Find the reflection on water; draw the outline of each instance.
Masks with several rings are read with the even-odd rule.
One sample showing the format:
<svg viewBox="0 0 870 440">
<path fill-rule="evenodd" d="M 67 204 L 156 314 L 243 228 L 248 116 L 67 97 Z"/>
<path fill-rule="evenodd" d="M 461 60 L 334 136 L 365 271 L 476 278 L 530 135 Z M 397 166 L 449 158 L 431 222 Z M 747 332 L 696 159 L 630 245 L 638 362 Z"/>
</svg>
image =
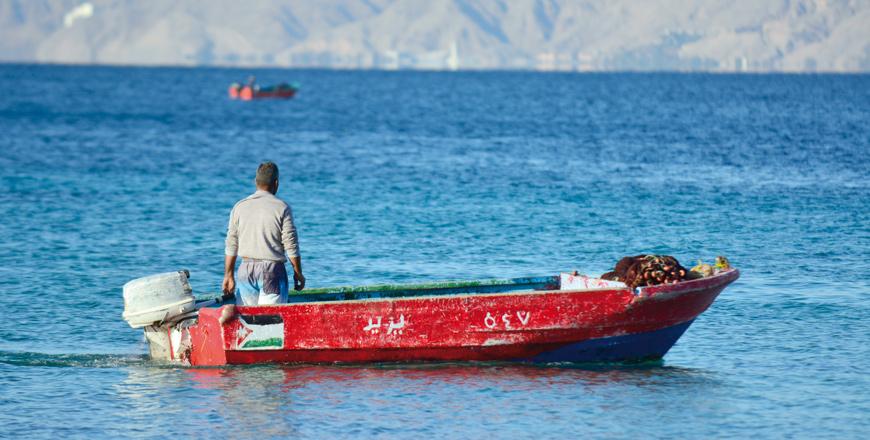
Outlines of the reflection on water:
<svg viewBox="0 0 870 440">
<path fill-rule="evenodd" d="M 523 424 L 537 423 L 535 413 L 552 423 L 552 434 L 565 433 L 573 421 L 585 419 L 594 431 L 602 416 L 636 411 L 636 401 L 648 401 L 651 410 L 667 407 L 671 402 L 660 397 L 678 390 L 684 404 L 694 405 L 693 400 L 703 401 L 722 384 L 713 374 L 704 370 L 670 367 L 654 363 L 639 365 L 590 365 L 566 367 L 544 367 L 516 365 L 443 364 L 360 366 L 269 365 L 220 368 L 172 369 L 141 365 L 128 368 L 124 379 L 115 385 L 115 392 L 125 400 L 128 408 L 121 416 L 131 421 L 133 426 L 146 427 L 149 420 L 170 420 L 174 427 L 189 425 L 184 431 L 207 428 L 212 434 L 230 437 L 257 436 L 355 435 L 368 433 L 449 435 L 455 423 L 462 423 L 464 435 L 490 435 L 487 427 L 497 427 L 501 434 L 523 433 Z M 601 433 L 607 432 L 607 427 L 601 424 Z"/>
<path fill-rule="evenodd" d="M 679 380 L 683 383 L 698 383 L 711 381 L 706 372 L 700 370 L 665 366 L 660 362 L 640 365 L 596 364 L 560 366 L 544 366 L 497 364 L 427 364 L 360 366 L 270 365 L 241 366 L 222 368 L 192 368 L 185 371 L 196 388 L 225 391 L 243 387 L 249 390 L 266 389 L 279 389 L 288 392 L 314 386 L 344 386 L 381 388 L 385 383 L 400 383 L 419 389 L 431 386 L 477 386 L 482 383 L 501 389 L 506 392 L 533 390 L 542 387 L 567 384 L 592 388 L 617 384 L 635 386 L 654 386 L 665 381 Z"/>
<path fill-rule="evenodd" d="M 0 437 L 50 438 L 64 432 L 101 437 L 154 438 L 175 432 L 195 437 L 309 437 L 326 438 L 368 435 L 393 437 L 526 436 L 530 433 L 559 438 L 578 431 L 594 435 L 643 436 L 649 426 L 656 426 L 657 435 L 678 435 L 688 407 L 702 436 L 717 433 L 706 421 L 728 413 L 732 424 L 751 417 L 752 411 L 733 403 L 750 400 L 760 389 L 745 389 L 730 376 L 724 376 L 712 370 L 667 366 L 660 363 L 636 365 L 593 365 L 550 367 L 496 364 L 464 364 L 351 366 L 271 365 L 191 369 L 140 361 L 104 368 L 114 357 L 79 359 L 65 366 L 46 364 L 47 354 L 32 364 L 0 363 L 0 400 L 17 410 L 0 413 Z M 27 420 L 41 420 L 37 426 Z"/>
</svg>

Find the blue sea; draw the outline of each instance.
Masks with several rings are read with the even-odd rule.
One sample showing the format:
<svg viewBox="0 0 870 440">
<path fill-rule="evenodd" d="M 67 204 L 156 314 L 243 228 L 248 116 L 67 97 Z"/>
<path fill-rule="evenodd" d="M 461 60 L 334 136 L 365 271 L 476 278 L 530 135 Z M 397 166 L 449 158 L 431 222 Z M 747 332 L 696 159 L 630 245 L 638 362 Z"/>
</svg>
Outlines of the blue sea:
<svg viewBox="0 0 870 440">
<path fill-rule="evenodd" d="M 637 438 L 868 438 L 870 428 L 870 75 L 595 74 L 507 72 L 408 72 L 0 65 L 0 295 L 0 438 Z M 644 253 L 673 254 L 686 266 L 724 254 L 743 273 L 694 324 L 660 363 L 557 366 L 477 364 L 331 366 L 287 365 L 196 369 L 150 362 L 142 334 L 122 321 L 122 285 L 133 278 L 187 268 L 196 294 L 206 297 L 220 290 L 225 229 L 232 204 L 252 192 L 256 165 L 267 158 L 278 163 L 283 178 L 278 195 L 293 205 L 308 286 L 554 275 L 568 269 L 596 275 L 611 269 L 619 257 Z M 251 74 L 262 84 L 299 81 L 302 91 L 291 101 L 229 101 L 225 88 Z"/>
</svg>

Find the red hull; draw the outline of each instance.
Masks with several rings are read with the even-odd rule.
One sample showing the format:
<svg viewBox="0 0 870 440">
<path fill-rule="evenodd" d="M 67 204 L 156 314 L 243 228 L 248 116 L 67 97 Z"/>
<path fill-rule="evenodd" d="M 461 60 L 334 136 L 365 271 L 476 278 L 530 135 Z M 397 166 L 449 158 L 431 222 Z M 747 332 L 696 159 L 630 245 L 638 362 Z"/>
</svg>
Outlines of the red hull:
<svg viewBox="0 0 870 440">
<path fill-rule="evenodd" d="M 295 96 L 297 90 L 293 88 L 285 88 L 266 90 L 258 90 L 248 86 L 238 87 L 230 86 L 228 92 L 230 98 L 235 99 L 245 100 L 245 101 L 257 99 L 289 99 Z"/>
<path fill-rule="evenodd" d="M 383 299 L 313 302 L 272 306 L 237 307 L 238 315 L 221 324 L 219 319 L 225 307 L 200 310 L 198 324 L 190 328 L 191 349 L 187 360 L 193 365 L 214 365 L 274 362 L 324 363 L 341 362 L 446 361 L 530 361 L 534 362 L 613 361 L 662 357 L 693 320 L 709 306 L 726 286 L 738 278 L 738 271 L 730 270 L 708 278 L 674 284 L 644 288 L 639 295 L 626 288 L 530 291 L 522 292 L 406 297 Z"/>
</svg>

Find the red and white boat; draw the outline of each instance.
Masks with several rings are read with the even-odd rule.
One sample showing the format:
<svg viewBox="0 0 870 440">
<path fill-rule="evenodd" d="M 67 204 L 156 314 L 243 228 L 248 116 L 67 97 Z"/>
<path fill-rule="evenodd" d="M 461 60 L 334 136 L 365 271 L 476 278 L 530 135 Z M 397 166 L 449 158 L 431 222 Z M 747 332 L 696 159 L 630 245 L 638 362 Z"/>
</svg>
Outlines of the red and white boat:
<svg viewBox="0 0 870 440">
<path fill-rule="evenodd" d="M 214 301 L 194 302 L 185 272 L 157 275 L 125 284 L 125 318 L 135 327 L 145 327 L 152 357 L 198 366 L 278 362 L 317 363 L 420 362 L 431 361 L 507 361 L 540 363 L 637 361 L 662 358 L 700 313 L 705 311 L 724 288 L 739 277 L 737 269 L 728 269 L 705 278 L 631 290 L 622 283 L 568 274 L 537 278 L 315 289 L 291 296 L 289 304 L 265 306 L 222 305 Z M 161 309 L 142 302 L 143 297 L 154 299 L 155 284 L 143 287 L 142 281 L 160 277 L 173 278 L 173 288 L 165 289 L 157 300 L 170 305 Z"/>
</svg>

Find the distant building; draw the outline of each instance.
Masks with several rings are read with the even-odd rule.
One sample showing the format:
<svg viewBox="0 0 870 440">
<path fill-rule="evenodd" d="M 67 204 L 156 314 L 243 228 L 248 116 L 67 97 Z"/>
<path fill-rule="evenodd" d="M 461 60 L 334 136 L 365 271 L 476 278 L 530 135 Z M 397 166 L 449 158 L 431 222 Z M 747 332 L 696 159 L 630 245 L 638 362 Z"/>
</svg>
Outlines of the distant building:
<svg viewBox="0 0 870 440">
<path fill-rule="evenodd" d="M 451 44 L 447 61 L 447 66 L 448 70 L 455 71 L 459 69 L 459 58 L 458 54 L 457 45 L 454 40 Z"/>
<path fill-rule="evenodd" d="M 383 57 L 384 58 L 381 67 L 386 70 L 398 70 L 400 65 L 399 60 L 400 60 L 400 56 L 398 52 L 393 50 L 389 50 L 384 52 Z"/>
<path fill-rule="evenodd" d="M 595 70 L 594 59 L 593 55 L 587 53 L 581 52 L 577 52 L 575 59 L 575 70 L 582 72 L 587 71 L 591 71 Z"/>
<path fill-rule="evenodd" d="M 539 53 L 536 58 L 536 62 L 535 69 L 541 71 L 551 71 L 556 70 L 556 64 L 557 54 L 550 52 L 546 52 L 544 53 Z"/>
</svg>

